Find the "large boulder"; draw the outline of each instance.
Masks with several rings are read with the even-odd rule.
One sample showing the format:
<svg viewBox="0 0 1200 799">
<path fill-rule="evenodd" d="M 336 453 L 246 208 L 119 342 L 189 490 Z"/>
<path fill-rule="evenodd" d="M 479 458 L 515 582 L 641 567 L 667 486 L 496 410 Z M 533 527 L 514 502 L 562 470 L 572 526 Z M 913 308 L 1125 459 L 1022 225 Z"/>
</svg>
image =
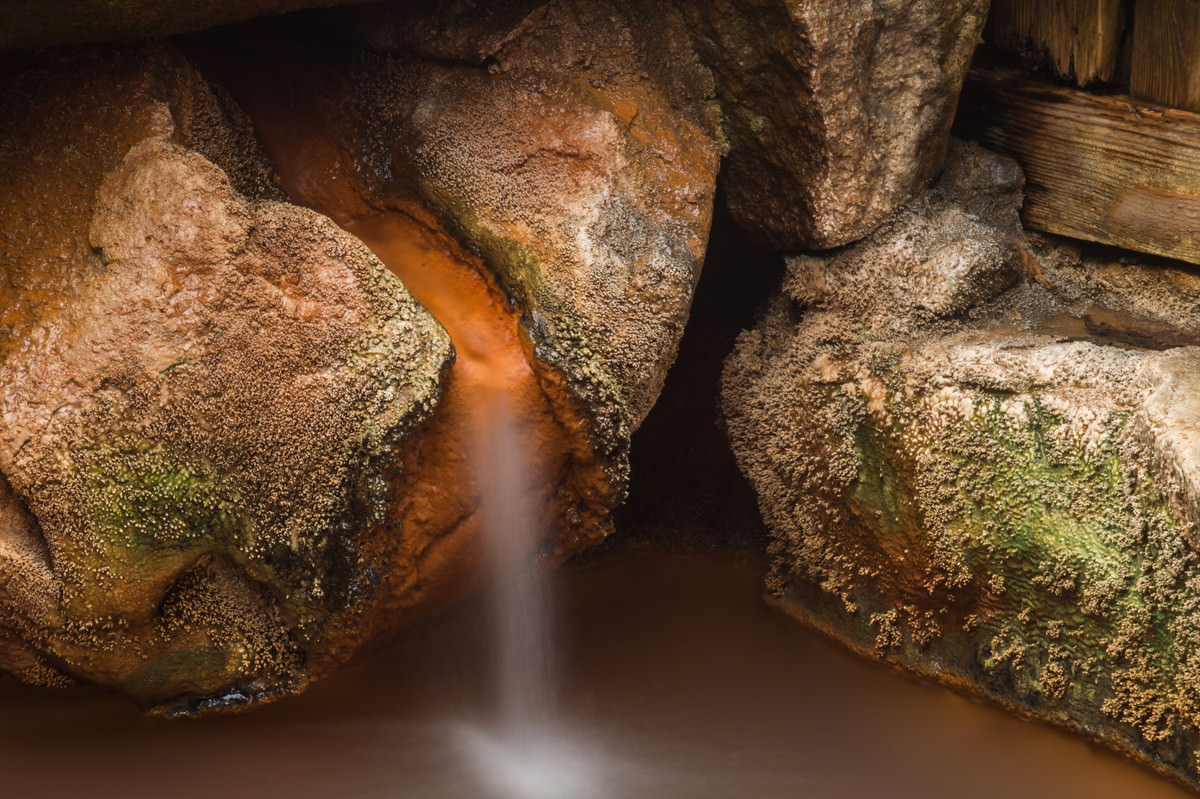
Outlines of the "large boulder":
<svg viewBox="0 0 1200 799">
<path fill-rule="evenodd" d="M 1195 783 L 1200 725 L 1200 348 L 1176 346 L 1195 334 L 1195 296 L 1150 311 L 1174 284 L 1191 285 L 1176 269 L 1132 268 L 1119 279 L 1095 260 L 1046 240 L 1027 245 L 1018 227 L 1019 179 L 1015 165 L 971 146 L 957 146 L 941 182 L 862 242 L 831 256 L 791 258 L 783 290 L 756 328 L 742 335 L 725 368 L 723 401 L 731 442 L 774 536 L 771 594 L 778 607 L 862 651 L 1083 732 Z M 1086 315 L 1102 305 L 1123 314 Z"/>
<path fill-rule="evenodd" d="M 354 617 L 368 604 L 388 563 L 362 556 L 362 540 L 387 510 L 381 476 L 401 439 L 434 408 L 451 351 L 445 332 L 361 243 L 312 211 L 248 195 L 273 193 L 243 119 L 229 115 L 188 63 L 167 49 L 139 48 L 50 58 L 8 79 L 24 102 L 6 104 L 0 137 L 0 268 L 4 273 L 4 324 L 0 332 L 0 449 L 5 523 L 0 571 L 0 665 L 30 681 L 56 684 L 80 677 L 119 689 L 146 707 L 241 701 L 296 689 L 356 644 Z M 201 152 L 227 162 L 228 173 Z"/>
<path fill-rule="evenodd" d="M 989 0 L 871 0 L 865 3 L 824 0 L 719 0 L 703 3 L 680 0 L 700 58 L 714 72 L 730 149 L 721 177 L 731 212 L 740 225 L 770 245 L 783 250 L 832 248 L 862 238 L 931 183 L 940 171 L 962 83 L 987 15 Z"/>
<path fill-rule="evenodd" d="M 390 130 L 376 122 L 369 127 L 391 140 L 394 165 L 412 174 L 421 192 L 490 263 L 526 313 L 541 358 L 561 368 L 590 407 L 602 411 L 599 434 L 621 449 L 657 398 L 682 334 L 707 243 L 720 150 L 712 81 L 693 56 L 680 16 L 664 6 L 648 26 L 645 9 L 629 14 L 617 3 L 579 0 L 541 4 L 523 19 L 474 48 L 467 61 L 487 68 L 422 66 L 405 98 L 391 84 L 388 101 L 372 104 L 372 115 L 385 108 L 402 130 Z M 465 20 L 446 25 L 463 32 Z"/>
</svg>

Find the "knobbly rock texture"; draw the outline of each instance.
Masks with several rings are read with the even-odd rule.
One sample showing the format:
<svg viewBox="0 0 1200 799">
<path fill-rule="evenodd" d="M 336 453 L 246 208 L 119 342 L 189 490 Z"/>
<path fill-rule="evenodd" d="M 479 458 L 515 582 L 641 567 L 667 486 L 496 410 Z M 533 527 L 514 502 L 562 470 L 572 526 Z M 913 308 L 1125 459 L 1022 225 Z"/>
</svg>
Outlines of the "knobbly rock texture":
<svg viewBox="0 0 1200 799">
<path fill-rule="evenodd" d="M 623 485 L 628 437 L 650 410 L 676 352 L 707 243 L 721 142 L 712 78 L 696 59 L 681 15 L 667 4 L 557 1 L 498 4 L 495 9 L 453 6 L 418 15 L 397 7 L 365 10 L 357 28 L 382 55 L 361 61 L 351 82 L 362 101 L 354 127 L 368 136 L 363 150 L 385 160 L 378 172 L 390 179 L 379 191 L 400 196 L 413 187 L 474 250 L 481 253 L 524 313 L 540 359 L 561 369 L 591 412 L 599 445 L 614 466 L 614 482 Z"/>
<path fill-rule="evenodd" d="M 356 0 L 195 0 L 0 0 L 0 13 L 5 23 L 0 29 L 0 49 L 26 48 L 108 41 L 127 41 L 145 37 L 172 35 L 298 9 L 334 5 Z"/>
<path fill-rule="evenodd" d="M 0 561 L 5 607 L 0 666 L 36 683 L 94 680 L 163 713 L 217 710 L 296 691 L 361 647 L 452 595 L 478 558 L 475 479 L 469 468 L 472 412 L 452 390 L 454 352 L 445 332 L 344 226 L 370 233 L 390 213 L 431 252 L 494 278 L 523 323 L 512 343 L 529 361 L 540 403 L 537 449 L 552 469 L 546 480 L 548 557 L 562 557 L 602 538 L 626 485 L 628 438 L 656 398 L 683 329 L 707 239 L 721 142 L 712 81 L 696 60 L 680 16 L 669 9 L 650 32 L 620 4 L 551 2 L 472 13 L 377 8 L 327 27 L 319 17 L 274 21 L 183 40 L 186 58 L 165 44 L 32 55 L 4 75 L 12 94 L 0 129 L 1 255 L 7 283 L 0 304 L 0 381 L 5 387 L 0 454 L 9 569 Z"/>
<path fill-rule="evenodd" d="M 229 114 L 185 60 L 164 47 L 51 56 L 8 78 L 21 102 L 6 104 L 0 130 L 0 269 L 4 273 L 0 416 L 0 666 L 29 681 L 59 685 L 80 677 L 122 691 L 143 706 L 169 711 L 237 704 L 295 690 L 345 657 L 356 643 L 357 611 L 370 599 L 385 563 L 360 556 L 360 542 L 386 510 L 388 495 L 380 474 L 402 437 L 433 409 L 451 352 L 447 335 L 361 243 L 313 212 L 255 196 L 275 193 L 242 118 Z"/>
<path fill-rule="evenodd" d="M 871 231 L 934 179 L 941 167 L 960 88 L 987 14 L 988 0 L 879 0 L 852 3 L 823 0 L 721 0 L 701 4 L 681 0 L 701 61 L 713 68 L 731 150 L 721 174 L 731 211 L 740 224 L 777 249 L 828 248 L 853 242 Z"/>
<path fill-rule="evenodd" d="M 1184 298 L 1158 305 L 1176 283 L 1191 285 L 1182 270 L 1145 267 L 1116 276 L 1107 266 L 1047 240 L 1025 243 L 1017 223 L 1019 176 L 1014 164 L 973 147 L 956 145 L 940 183 L 863 241 L 832 256 L 791 258 L 783 290 L 755 329 L 743 334 L 725 368 L 723 401 L 731 442 L 774 536 L 770 591 L 779 607 L 856 648 L 1096 737 L 1195 783 L 1200 717 L 1200 349 L 1159 342 L 1157 350 L 1089 333 L 1080 310 L 1099 300 L 1107 307 L 1186 332 L 1195 315 Z"/>
<path fill-rule="evenodd" d="M 393 10 L 366 9 L 362 28 L 377 46 L 417 45 L 435 59 L 473 64 L 517 82 L 570 74 L 591 84 L 577 94 L 590 106 L 598 94 L 608 94 L 619 126 L 627 118 L 634 141 L 659 132 L 658 143 L 676 154 L 673 162 L 658 167 L 687 172 L 678 154 L 681 145 L 697 152 L 694 135 L 662 137 L 663 124 L 652 116 L 664 104 L 703 111 L 697 126 L 704 132 L 717 111 L 727 153 L 720 173 L 729 206 L 739 224 L 776 249 L 829 248 L 860 239 L 924 188 L 940 171 L 961 84 L 987 14 L 988 0 L 879 0 L 857 4 L 784 0 L 723 0 L 708 4 L 689 0 L 525 2 L 457 5 L 463 13 L 414 16 Z M 694 203 L 695 190 L 679 185 L 675 205 Z M 514 155 L 535 143 L 527 133 Z M 705 94 L 715 93 L 716 107 L 705 108 Z M 576 128 L 588 129 L 589 121 L 577 118 Z"/>
<path fill-rule="evenodd" d="M 1045 234 L 1029 233 L 1030 277 L 1059 297 L 1085 325 L 1089 333 L 1148 348 L 1200 344 L 1200 270 L 1179 262 L 1075 242 Z"/>
</svg>

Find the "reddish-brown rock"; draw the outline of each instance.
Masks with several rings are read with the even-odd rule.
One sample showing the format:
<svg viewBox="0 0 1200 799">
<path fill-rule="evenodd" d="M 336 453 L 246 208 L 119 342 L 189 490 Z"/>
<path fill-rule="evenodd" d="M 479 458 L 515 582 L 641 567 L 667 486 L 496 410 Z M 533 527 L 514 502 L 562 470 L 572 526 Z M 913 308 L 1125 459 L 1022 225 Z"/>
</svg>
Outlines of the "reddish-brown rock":
<svg viewBox="0 0 1200 799">
<path fill-rule="evenodd" d="M 696 59 L 682 15 L 667 4 L 628 4 L 603 0 L 503 3 L 493 12 L 444 10 L 427 16 L 396 9 L 364 10 L 360 25 L 369 43 L 392 54 L 353 83 L 364 91 L 361 129 L 371 132 L 373 151 L 387 153 L 393 175 L 412 184 L 472 246 L 484 254 L 525 311 L 543 358 L 563 369 L 593 410 L 604 408 L 603 436 L 616 444 L 641 422 L 657 396 L 681 335 L 707 241 L 721 141 L 712 80 Z M 376 77 L 398 71 L 406 78 L 385 83 Z"/>
<path fill-rule="evenodd" d="M 225 172 L 196 149 L 242 153 L 230 166 L 248 192 L 256 185 L 255 148 L 187 64 L 167 49 L 141 48 L 52 59 L 16 76 L 30 104 L 6 107 L 0 174 L 5 190 L 0 221 L 5 278 L 0 453 L 6 521 L 0 566 L 4 667 L 36 682 L 56 683 L 79 677 L 120 689 L 144 706 L 223 695 L 234 702 L 295 689 L 342 654 L 354 628 L 337 625 L 372 595 L 382 565 L 360 557 L 360 537 L 386 512 L 388 497 L 378 475 L 402 436 L 432 411 L 451 352 L 446 334 L 358 240 L 311 211 L 269 200 L 252 200 L 234 190 Z"/>
</svg>

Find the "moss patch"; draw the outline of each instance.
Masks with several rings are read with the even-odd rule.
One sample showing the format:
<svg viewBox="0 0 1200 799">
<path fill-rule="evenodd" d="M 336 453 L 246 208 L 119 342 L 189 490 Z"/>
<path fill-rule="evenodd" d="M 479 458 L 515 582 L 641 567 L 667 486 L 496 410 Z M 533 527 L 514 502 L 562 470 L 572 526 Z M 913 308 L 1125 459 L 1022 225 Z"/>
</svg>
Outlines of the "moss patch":
<svg viewBox="0 0 1200 799">
<path fill-rule="evenodd" d="M 824 580 L 827 585 L 851 585 L 852 605 L 877 609 L 869 617 L 845 622 L 864 627 L 859 637 L 874 636 L 876 650 L 902 661 L 950 660 L 949 668 L 1006 700 L 1072 718 L 1076 723 L 1126 726 L 1149 747 L 1194 773 L 1190 744 L 1200 727 L 1200 561 L 1187 544 L 1159 478 L 1147 468 L 1130 412 L 1115 409 L 1099 422 L 1099 431 L 1086 446 L 1063 415 L 1050 411 L 1036 393 L 1014 397 L 974 394 L 974 412 L 949 424 L 935 422 L 920 402 L 889 399 L 887 413 L 862 418 L 852 438 L 860 473 L 845 495 L 860 529 L 851 539 L 865 540 L 875 562 Z M 953 662 L 953 653 L 971 652 L 966 662 Z M 826 547 L 845 546 L 845 540 L 829 539 Z"/>
<path fill-rule="evenodd" d="M 221 539 L 236 527 L 236 506 L 224 498 L 212 475 L 199 465 L 178 461 L 160 452 L 146 452 L 134 454 L 122 454 L 101 460 L 102 466 L 93 467 L 90 477 L 92 495 L 96 498 L 91 519 L 96 535 L 107 544 L 132 550 L 150 552 L 165 548 L 183 549 L 200 542 Z"/>
</svg>

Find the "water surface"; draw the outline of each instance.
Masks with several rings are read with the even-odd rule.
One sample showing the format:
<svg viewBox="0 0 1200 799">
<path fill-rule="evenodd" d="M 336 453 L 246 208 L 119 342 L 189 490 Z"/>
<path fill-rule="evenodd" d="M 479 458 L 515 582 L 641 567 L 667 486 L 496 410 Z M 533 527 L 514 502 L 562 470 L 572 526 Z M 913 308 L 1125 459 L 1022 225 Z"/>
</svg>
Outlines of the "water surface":
<svg viewBox="0 0 1200 799">
<path fill-rule="evenodd" d="M 586 782 L 595 797 L 651 799 L 935 799 L 1045 797 L 1060 799 L 1179 799 L 1193 795 L 1110 753 L 1042 725 L 1027 723 L 938 687 L 919 683 L 858 659 L 768 610 L 759 599 L 759 565 L 725 556 L 630 552 L 567 569 L 556 583 L 560 606 L 562 745 L 581 757 L 555 760 L 555 767 L 597 769 Z M 430 621 L 406 639 L 314 686 L 305 695 L 238 716 L 172 722 L 143 719 L 120 699 L 93 690 L 49 691 L 0 682 L 0 780 L 6 796 L 172 797 L 397 797 L 403 799 L 492 799 L 480 782 L 463 750 L 489 744 L 470 738 L 486 710 L 493 677 L 485 666 L 488 635 L 480 613 L 465 605 Z"/>
</svg>

